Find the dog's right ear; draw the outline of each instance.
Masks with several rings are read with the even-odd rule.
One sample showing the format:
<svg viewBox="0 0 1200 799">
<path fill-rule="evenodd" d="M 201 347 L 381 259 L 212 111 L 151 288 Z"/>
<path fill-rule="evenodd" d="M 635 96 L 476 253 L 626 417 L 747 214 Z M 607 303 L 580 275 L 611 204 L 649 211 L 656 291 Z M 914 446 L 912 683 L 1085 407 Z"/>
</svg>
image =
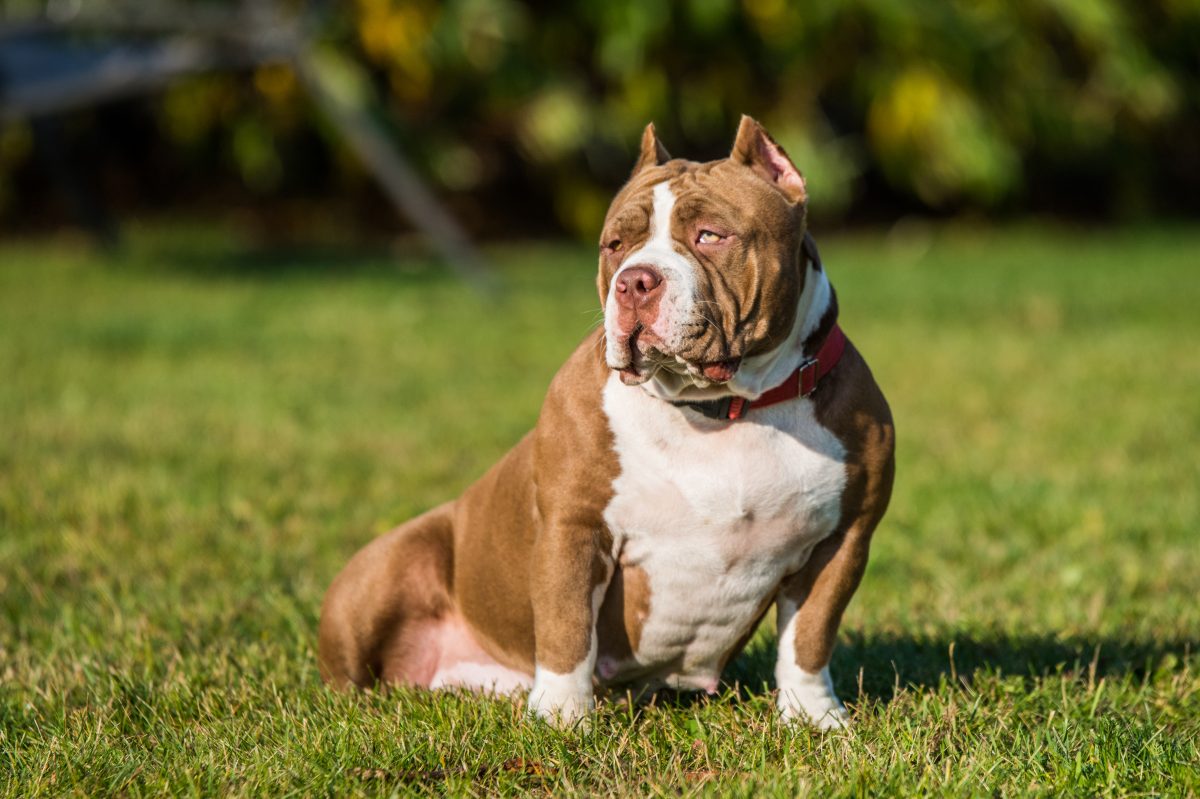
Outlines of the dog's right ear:
<svg viewBox="0 0 1200 799">
<path fill-rule="evenodd" d="M 748 167 L 779 190 L 791 203 L 804 205 L 807 199 L 805 180 L 786 153 L 756 120 L 743 114 L 741 120 L 730 160 Z"/>
<path fill-rule="evenodd" d="M 672 159 L 670 155 L 657 137 L 653 123 L 649 123 L 645 129 L 641 141 L 639 158 L 633 170 L 635 175 L 647 167 L 661 165 Z"/>
</svg>

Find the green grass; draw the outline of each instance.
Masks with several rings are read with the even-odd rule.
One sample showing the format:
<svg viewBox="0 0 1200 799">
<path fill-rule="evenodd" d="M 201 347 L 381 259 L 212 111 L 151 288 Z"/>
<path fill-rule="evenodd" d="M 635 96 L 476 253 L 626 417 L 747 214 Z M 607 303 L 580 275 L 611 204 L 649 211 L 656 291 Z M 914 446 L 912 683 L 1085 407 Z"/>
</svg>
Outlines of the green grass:
<svg viewBox="0 0 1200 799">
<path fill-rule="evenodd" d="M 729 672 L 730 689 L 713 701 L 604 704 L 590 731 L 561 734 L 522 719 L 519 703 L 401 691 L 336 695 L 321 687 L 313 657 L 318 606 L 325 587 L 350 554 L 375 534 L 458 492 L 532 425 L 548 378 L 596 319 L 591 253 L 571 247 L 511 247 L 493 253 L 513 289 L 499 307 L 480 302 L 430 264 L 335 252 L 257 254 L 218 234 L 137 230 L 121 257 L 101 257 L 63 243 L 0 245 L 0 795 L 81 794 L 613 794 L 848 795 L 901 793 L 1091 795 L 1200 795 L 1200 465 L 1200 230 L 1070 233 L 1026 230 L 822 238 L 822 250 L 842 301 L 845 328 L 869 359 L 894 408 L 899 438 L 897 488 L 863 585 L 845 619 L 833 673 L 857 721 L 850 732 L 824 735 L 781 728 L 770 714 L 771 630 L 763 630 Z"/>
</svg>

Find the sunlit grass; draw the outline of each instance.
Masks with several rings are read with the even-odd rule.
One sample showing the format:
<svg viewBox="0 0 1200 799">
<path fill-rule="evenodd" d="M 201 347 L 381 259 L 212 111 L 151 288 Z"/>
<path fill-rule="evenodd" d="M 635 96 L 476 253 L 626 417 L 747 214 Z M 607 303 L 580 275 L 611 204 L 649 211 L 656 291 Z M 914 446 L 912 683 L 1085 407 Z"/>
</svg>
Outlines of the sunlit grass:
<svg viewBox="0 0 1200 799">
<path fill-rule="evenodd" d="M 317 613 L 323 589 L 349 555 L 373 535 L 461 490 L 533 424 L 548 378 L 596 320 L 592 254 L 572 247 L 507 247 L 493 253 L 511 287 L 500 305 L 477 299 L 432 264 L 341 252 L 256 254 L 223 237 L 168 230 L 136 232 L 124 254 L 108 257 L 57 244 L 0 246 L 0 794 L 237 794 L 546 793 L 886 794 L 896 792 L 1195 795 L 1200 789 L 1200 538 L 1200 334 L 1199 232 L 1053 233 L 1036 229 L 820 239 L 842 303 L 844 328 L 866 354 L 895 409 L 899 441 L 897 490 L 835 657 L 835 682 L 857 717 L 852 732 L 826 735 L 780 729 L 770 712 L 771 630 L 764 630 L 728 674 L 731 686 L 719 699 L 635 708 L 607 701 L 589 732 L 562 734 L 523 720 L 515 703 L 412 692 L 335 695 L 320 686 L 313 654 Z"/>
</svg>

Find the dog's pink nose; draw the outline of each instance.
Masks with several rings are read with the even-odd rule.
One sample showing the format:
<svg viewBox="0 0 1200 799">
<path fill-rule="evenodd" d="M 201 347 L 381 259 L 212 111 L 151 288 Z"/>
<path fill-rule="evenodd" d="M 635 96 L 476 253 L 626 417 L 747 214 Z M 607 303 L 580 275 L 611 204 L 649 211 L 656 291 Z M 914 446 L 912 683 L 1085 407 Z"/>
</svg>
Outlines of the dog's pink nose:
<svg viewBox="0 0 1200 799">
<path fill-rule="evenodd" d="M 646 305 L 649 301 L 656 299 L 664 282 L 661 273 L 649 266 L 636 265 L 624 269 L 617 278 L 615 287 L 616 299 L 621 306 L 632 309 Z"/>
</svg>

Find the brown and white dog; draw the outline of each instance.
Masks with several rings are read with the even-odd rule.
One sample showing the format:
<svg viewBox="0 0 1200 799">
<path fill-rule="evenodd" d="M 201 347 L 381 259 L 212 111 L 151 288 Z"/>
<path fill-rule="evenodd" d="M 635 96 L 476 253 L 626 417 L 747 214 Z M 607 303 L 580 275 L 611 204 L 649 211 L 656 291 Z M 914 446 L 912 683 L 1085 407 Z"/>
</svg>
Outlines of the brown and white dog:
<svg viewBox="0 0 1200 799">
<path fill-rule="evenodd" d="M 597 685 L 715 691 L 724 666 L 740 651 L 771 604 L 776 604 L 779 644 L 776 675 L 781 716 L 826 728 L 845 724 L 846 711 L 834 693 L 828 667 L 840 619 L 864 572 L 871 534 L 886 510 L 893 480 L 893 426 L 888 406 L 862 357 L 837 327 L 837 301 L 806 229 L 806 190 L 800 172 L 757 122 L 744 116 L 730 157 L 705 164 L 670 158 L 649 125 L 632 177 L 610 206 L 601 237 L 598 286 L 606 323 L 578 347 L 551 383 L 536 428 L 458 499 L 432 509 L 363 547 L 336 578 L 325 599 L 320 626 L 320 665 L 324 679 L 338 686 L 392 682 L 432 688 L 462 687 L 500 693 L 529 690 L 528 710 L 555 723 L 573 723 L 592 710 Z"/>
</svg>

